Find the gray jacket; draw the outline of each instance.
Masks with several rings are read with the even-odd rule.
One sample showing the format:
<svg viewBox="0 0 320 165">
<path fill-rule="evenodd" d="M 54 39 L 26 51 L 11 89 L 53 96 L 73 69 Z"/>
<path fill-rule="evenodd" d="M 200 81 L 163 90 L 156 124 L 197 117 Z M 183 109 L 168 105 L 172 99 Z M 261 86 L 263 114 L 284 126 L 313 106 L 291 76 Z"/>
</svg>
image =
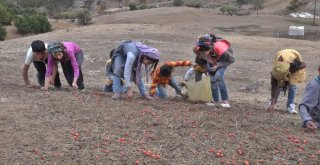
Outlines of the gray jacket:
<svg viewBox="0 0 320 165">
<path fill-rule="evenodd" d="M 306 88 L 303 99 L 300 104 L 299 107 L 299 112 L 301 117 L 302 123 L 303 121 L 303 126 L 305 126 L 306 122 L 311 120 L 316 124 L 319 129 L 320 127 L 320 77 L 316 77 L 309 82 Z"/>
</svg>

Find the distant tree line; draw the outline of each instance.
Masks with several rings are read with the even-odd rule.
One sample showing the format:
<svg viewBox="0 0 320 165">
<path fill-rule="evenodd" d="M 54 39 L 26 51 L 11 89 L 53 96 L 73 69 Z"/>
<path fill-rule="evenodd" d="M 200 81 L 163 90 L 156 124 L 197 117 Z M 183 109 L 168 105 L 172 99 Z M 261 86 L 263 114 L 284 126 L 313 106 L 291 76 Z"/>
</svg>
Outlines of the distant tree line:
<svg viewBox="0 0 320 165">
<path fill-rule="evenodd" d="M 52 31 L 52 27 L 49 21 L 47 16 L 58 19 L 64 18 L 74 20 L 82 25 L 86 25 L 90 23 L 92 19 L 89 10 L 85 9 L 80 10 L 75 12 L 64 12 L 74 4 L 74 0 L 17 0 L 15 4 L 9 0 L 0 0 L 0 40 L 4 40 L 7 33 L 4 26 L 13 24 L 17 28 L 17 32 L 21 34 L 34 33 L 43 33 L 47 32 Z M 39 12 L 39 7 L 45 7 L 45 12 Z"/>
</svg>

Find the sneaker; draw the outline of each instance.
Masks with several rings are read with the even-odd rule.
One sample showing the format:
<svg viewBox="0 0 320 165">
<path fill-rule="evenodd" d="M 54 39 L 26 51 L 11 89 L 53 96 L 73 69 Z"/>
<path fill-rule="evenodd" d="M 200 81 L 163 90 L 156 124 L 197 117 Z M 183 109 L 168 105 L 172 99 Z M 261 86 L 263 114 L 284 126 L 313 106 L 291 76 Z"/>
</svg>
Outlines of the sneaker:
<svg viewBox="0 0 320 165">
<path fill-rule="evenodd" d="M 291 114 L 297 114 L 297 111 L 295 109 L 295 104 L 290 104 L 290 105 L 287 109 L 287 111 Z"/>
<path fill-rule="evenodd" d="M 220 103 L 220 106 L 224 108 L 231 108 L 231 105 L 228 103 Z"/>
<path fill-rule="evenodd" d="M 226 108 L 231 108 L 231 105 L 227 102 L 229 101 L 222 101 L 220 104 L 221 107 Z"/>
<path fill-rule="evenodd" d="M 215 106 L 215 103 L 213 102 L 209 102 L 205 104 L 208 106 Z"/>
</svg>

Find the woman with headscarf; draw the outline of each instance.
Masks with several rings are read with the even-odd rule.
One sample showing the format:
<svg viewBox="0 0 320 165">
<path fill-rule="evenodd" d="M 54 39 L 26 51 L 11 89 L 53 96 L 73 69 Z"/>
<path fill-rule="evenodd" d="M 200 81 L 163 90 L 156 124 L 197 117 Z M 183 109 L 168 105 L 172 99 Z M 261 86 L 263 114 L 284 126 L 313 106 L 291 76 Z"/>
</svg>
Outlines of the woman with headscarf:
<svg viewBox="0 0 320 165">
<path fill-rule="evenodd" d="M 205 36 L 199 37 L 193 50 L 196 55 L 201 58 L 206 60 L 208 63 L 209 73 L 211 80 L 212 95 L 214 100 L 213 101 L 220 104 L 221 106 L 226 108 L 230 108 L 229 99 L 227 88 L 224 79 L 224 73 L 228 66 L 235 62 L 235 58 L 234 58 L 230 43 L 226 40 L 215 36 L 211 34 L 206 34 Z M 219 93 L 221 94 L 221 100 L 220 102 Z"/>
<path fill-rule="evenodd" d="M 80 90 L 84 89 L 83 77 L 81 69 L 81 66 L 84 59 L 83 57 L 83 53 L 80 47 L 76 44 L 72 42 L 50 42 L 48 45 L 48 51 L 50 55 L 49 54 L 48 60 L 48 64 L 46 72 L 46 76 L 45 83 L 44 87 L 41 89 L 47 91 L 48 89 L 49 84 L 53 84 L 54 82 L 54 78 L 57 72 L 57 62 L 60 62 L 63 71 L 66 79 L 69 85 L 73 87 L 74 89 L 78 89 Z M 51 80 L 50 78 L 51 75 Z"/>
<path fill-rule="evenodd" d="M 124 85 L 126 89 L 127 97 L 131 99 L 133 97 L 132 88 L 132 82 L 134 82 L 138 87 L 141 97 L 152 100 L 153 99 L 146 91 L 144 83 L 142 79 L 142 75 L 141 71 L 142 65 L 144 65 L 148 81 L 148 71 L 153 67 L 153 72 L 159 62 L 160 54 L 157 49 L 143 44 L 141 42 L 129 40 L 124 41 L 116 48 L 112 57 L 112 67 L 109 68 L 113 74 L 113 86 L 112 86 L 114 94 L 111 99 L 120 99 L 122 93 L 126 92 L 122 86 Z M 121 79 L 124 78 L 124 83 L 123 85 Z"/>
</svg>

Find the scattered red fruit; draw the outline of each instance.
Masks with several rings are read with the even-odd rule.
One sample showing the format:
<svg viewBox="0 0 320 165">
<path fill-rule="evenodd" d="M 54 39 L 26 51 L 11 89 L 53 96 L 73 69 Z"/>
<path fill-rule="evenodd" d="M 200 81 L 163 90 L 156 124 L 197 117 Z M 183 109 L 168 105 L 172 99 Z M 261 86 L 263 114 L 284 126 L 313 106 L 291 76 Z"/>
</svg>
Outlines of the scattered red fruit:
<svg viewBox="0 0 320 165">
<path fill-rule="evenodd" d="M 245 160 L 244 163 L 244 165 L 250 165 L 249 161 Z"/>
<path fill-rule="evenodd" d="M 118 142 L 123 143 L 125 143 L 125 138 L 120 138 L 118 141 Z"/>
<path fill-rule="evenodd" d="M 151 156 L 152 155 L 152 151 L 148 150 L 149 151 L 143 151 L 143 154 L 147 156 Z"/>
<path fill-rule="evenodd" d="M 218 150 L 217 155 L 216 153 L 217 157 L 223 157 L 223 151 L 222 150 Z"/>
<path fill-rule="evenodd" d="M 139 165 L 140 161 L 139 163 L 139 160 L 136 160 L 135 163 L 137 165 Z"/>
<path fill-rule="evenodd" d="M 237 152 L 239 155 L 243 155 L 245 153 L 240 149 L 238 149 Z"/>
<path fill-rule="evenodd" d="M 162 157 L 158 154 L 153 157 L 156 159 L 160 159 Z"/>
</svg>

